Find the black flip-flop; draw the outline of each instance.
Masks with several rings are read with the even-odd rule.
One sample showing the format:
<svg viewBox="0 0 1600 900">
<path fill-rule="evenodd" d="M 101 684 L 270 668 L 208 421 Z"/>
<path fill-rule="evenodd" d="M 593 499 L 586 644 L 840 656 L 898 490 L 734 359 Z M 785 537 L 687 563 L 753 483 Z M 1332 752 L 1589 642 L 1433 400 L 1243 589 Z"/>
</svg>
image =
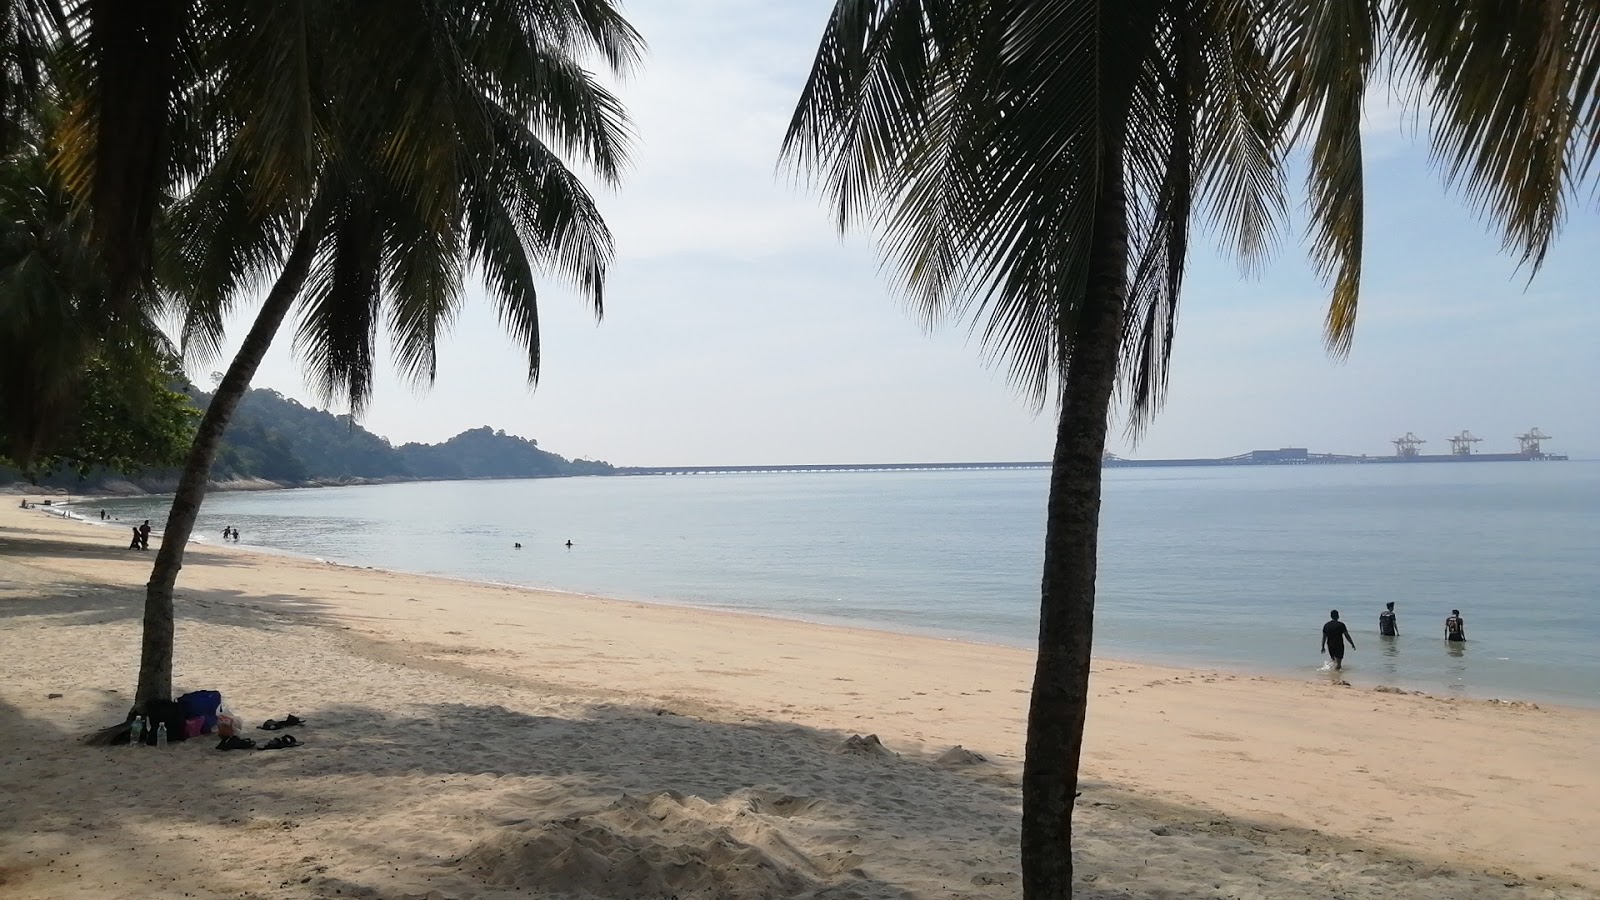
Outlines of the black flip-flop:
<svg viewBox="0 0 1600 900">
<path fill-rule="evenodd" d="M 292 714 L 281 720 L 269 720 L 257 727 L 261 730 L 275 731 L 284 728 L 304 725 L 305 721 Z"/>
<path fill-rule="evenodd" d="M 301 742 L 292 734 L 287 734 L 274 738 L 260 748 L 262 750 L 271 750 L 292 748 L 300 745 Z"/>
<path fill-rule="evenodd" d="M 215 749 L 224 751 L 231 750 L 247 750 L 256 748 L 256 743 L 254 740 L 237 736 L 230 736 L 221 740 Z"/>
</svg>

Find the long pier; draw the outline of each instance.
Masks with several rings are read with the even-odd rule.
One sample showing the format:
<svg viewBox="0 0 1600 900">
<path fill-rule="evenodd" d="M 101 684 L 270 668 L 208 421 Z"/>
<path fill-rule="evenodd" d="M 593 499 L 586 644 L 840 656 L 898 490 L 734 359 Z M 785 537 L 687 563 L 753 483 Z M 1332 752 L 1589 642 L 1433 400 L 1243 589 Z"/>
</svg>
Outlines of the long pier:
<svg viewBox="0 0 1600 900">
<path fill-rule="evenodd" d="M 814 464 L 653 467 L 618 467 L 614 473 L 620 475 L 712 475 L 735 474 L 783 474 L 837 472 L 934 471 L 969 470 L 1005 470 L 1050 469 L 1050 461 L 1023 462 L 962 462 L 847 464 Z"/>
<path fill-rule="evenodd" d="M 1107 454 L 1102 462 L 1106 468 L 1346 465 L 1353 464 L 1394 464 L 1567 461 L 1568 456 L 1541 452 L 1525 453 L 1487 453 L 1428 455 L 1421 454 L 1378 456 L 1313 453 L 1304 448 L 1281 448 L 1274 450 L 1258 450 L 1223 458 L 1157 459 L 1130 459 Z M 852 472 L 994 470 L 1037 470 L 1051 468 L 1050 461 L 1015 461 L 1011 462 L 931 462 L 852 464 L 808 464 L 651 467 L 618 467 L 614 474 L 631 476 L 835 473 Z"/>
</svg>

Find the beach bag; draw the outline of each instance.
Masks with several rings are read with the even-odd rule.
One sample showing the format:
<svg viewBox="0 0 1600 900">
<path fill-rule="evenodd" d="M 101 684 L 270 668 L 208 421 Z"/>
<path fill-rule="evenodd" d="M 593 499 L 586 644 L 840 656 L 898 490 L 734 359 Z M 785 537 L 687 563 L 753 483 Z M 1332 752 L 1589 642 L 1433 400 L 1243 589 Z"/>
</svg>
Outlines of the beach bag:
<svg viewBox="0 0 1600 900">
<path fill-rule="evenodd" d="M 201 734 L 207 734 L 216 728 L 217 720 L 217 712 L 222 703 L 222 694 L 217 691 L 203 690 L 190 692 L 178 697 L 177 702 L 182 708 L 186 720 L 198 717 L 203 720 Z"/>
<path fill-rule="evenodd" d="M 172 701 L 152 701 L 146 705 L 147 727 L 143 735 L 143 743 L 152 746 L 156 745 L 159 725 L 165 724 L 168 743 L 186 740 L 186 718 L 179 703 Z"/>
</svg>

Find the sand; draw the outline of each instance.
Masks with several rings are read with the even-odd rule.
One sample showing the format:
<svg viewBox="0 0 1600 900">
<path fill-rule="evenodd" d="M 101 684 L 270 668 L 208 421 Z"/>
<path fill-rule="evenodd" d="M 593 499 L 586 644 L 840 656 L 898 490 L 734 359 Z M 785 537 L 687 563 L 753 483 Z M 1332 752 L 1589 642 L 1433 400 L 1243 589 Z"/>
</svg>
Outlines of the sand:
<svg viewBox="0 0 1600 900">
<path fill-rule="evenodd" d="M 195 545 L 179 582 L 177 680 L 181 689 L 216 688 L 253 724 L 293 712 L 308 720 L 299 749 L 220 753 L 205 739 L 157 749 L 84 747 L 76 739 L 125 712 L 136 672 L 142 589 L 152 555 L 125 550 L 124 533 L 10 508 L 0 509 L 0 888 L 0 897 L 463 898 L 1018 898 L 1019 771 L 1031 653 L 999 647 L 395 574 Z M 1453 700 L 1290 679 L 1109 662 L 1097 663 L 1075 849 L 1081 898 L 1600 898 L 1600 712 L 1546 706 Z"/>
</svg>

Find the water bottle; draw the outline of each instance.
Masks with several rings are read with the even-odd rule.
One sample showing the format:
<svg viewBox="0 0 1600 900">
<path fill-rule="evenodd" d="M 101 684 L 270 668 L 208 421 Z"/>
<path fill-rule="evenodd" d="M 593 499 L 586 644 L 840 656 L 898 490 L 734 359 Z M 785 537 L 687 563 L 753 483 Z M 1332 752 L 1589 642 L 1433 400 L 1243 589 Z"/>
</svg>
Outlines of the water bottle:
<svg viewBox="0 0 1600 900">
<path fill-rule="evenodd" d="M 130 725 L 130 733 L 129 746 L 136 747 L 142 743 L 145 729 L 144 718 L 141 716 L 137 716 Z"/>
<path fill-rule="evenodd" d="M 161 722 L 158 726 L 156 733 L 156 747 L 163 748 L 167 746 L 167 727 L 165 722 Z"/>
</svg>

